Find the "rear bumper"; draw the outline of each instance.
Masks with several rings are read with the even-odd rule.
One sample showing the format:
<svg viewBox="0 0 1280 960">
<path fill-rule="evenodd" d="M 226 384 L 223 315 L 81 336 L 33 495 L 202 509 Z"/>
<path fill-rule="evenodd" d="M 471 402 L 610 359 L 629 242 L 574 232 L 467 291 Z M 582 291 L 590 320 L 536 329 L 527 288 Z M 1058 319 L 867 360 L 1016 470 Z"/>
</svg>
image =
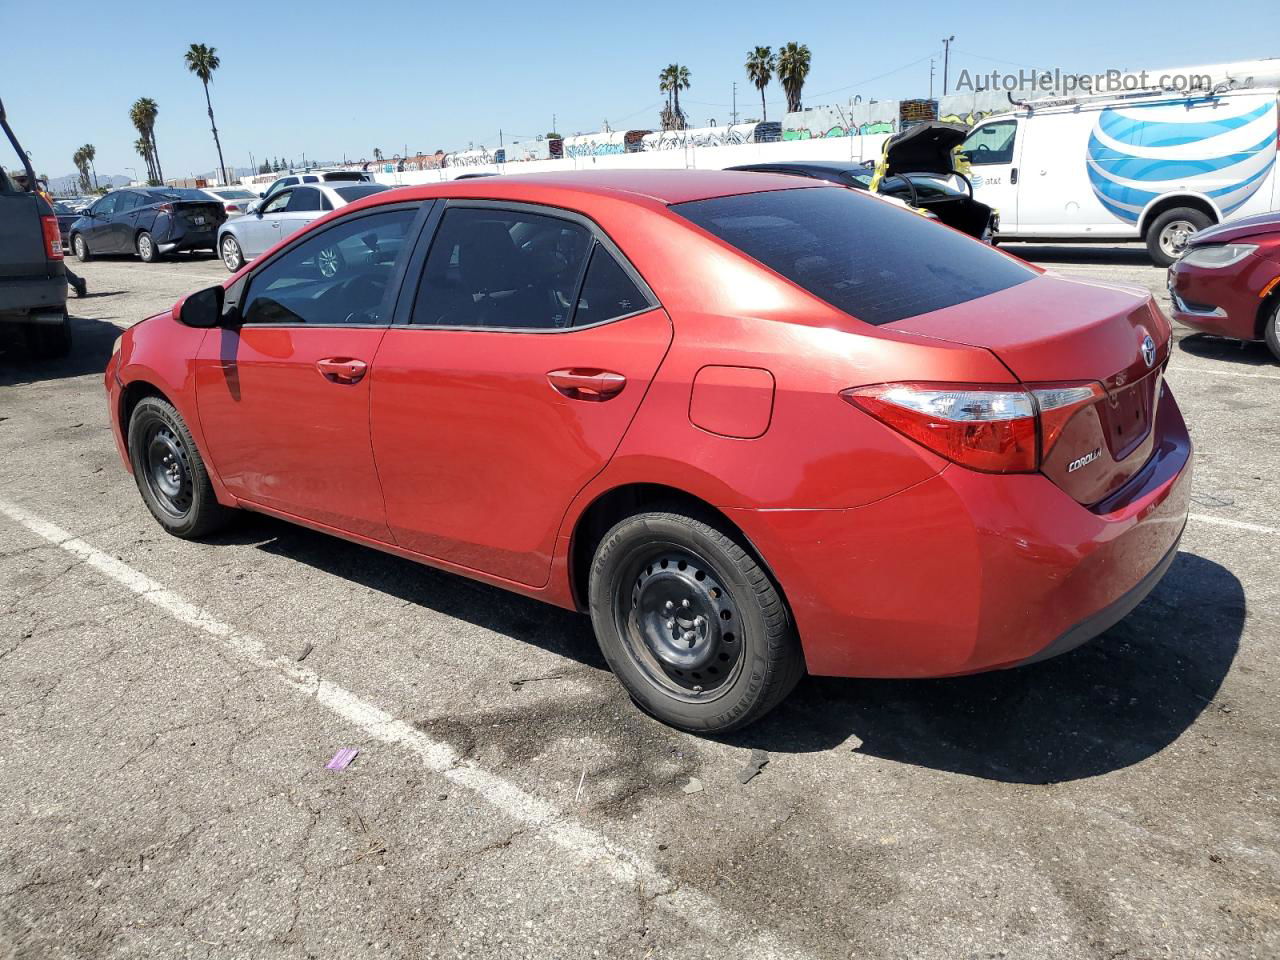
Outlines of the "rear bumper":
<svg viewBox="0 0 1280 960">
<path fill-rule="evenodd" d="M 1062 653 L 1115 624 L 1151 591 L 1173 559 L 1186 520 L 1191 483 L 1191 445 L 1182 418 L 1170 396 L 1162 403 L 1153 461 L 1097 513 L 1078 504 L 1041 474 L 986 476 L 955 466 L 892 497 L 852 510 L 731 511 L 778 577 L 794 615 L 809 671 L 822 676 L 921 677 L 956 675 L 1019 665 Z"/>
<path fill-rule="evenodd" d="M 187 227 L 174 232 L 163 241 L 157 240 L 157 246 L 161 253 L 167 253 L 197 249 L 207 249 L 212 250 L 216 248 L 217 225 L 210 225 L 208 229 L 199 229 Z"/>
<path fill-rule="evenodd" d="M 52 275 L 45 277 L 29 277 L 0 279 L 0 315 L 6 320 L 25 320 L 25 314 L 64 313 L 67 294 L 67 282 L 63 263 L 55 261 Z"/>
</svg>

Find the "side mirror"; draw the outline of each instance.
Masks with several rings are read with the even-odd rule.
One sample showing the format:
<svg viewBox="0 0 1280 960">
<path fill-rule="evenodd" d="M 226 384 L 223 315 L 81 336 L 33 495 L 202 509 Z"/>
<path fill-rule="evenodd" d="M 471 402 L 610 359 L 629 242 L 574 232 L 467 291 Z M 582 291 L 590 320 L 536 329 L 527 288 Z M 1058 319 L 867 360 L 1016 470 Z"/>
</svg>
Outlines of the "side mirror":
<svg viewBox="0 0 1280 960">
<path fill-rule="evenodd" d="M 174 319 L 184 325 L 195 328 L 210 328 L 217 327 L 221 321 L 224 302 L 225 292 L 220 284 L 187 295 L 175 305 L 173 313 Z"/>
</svg>

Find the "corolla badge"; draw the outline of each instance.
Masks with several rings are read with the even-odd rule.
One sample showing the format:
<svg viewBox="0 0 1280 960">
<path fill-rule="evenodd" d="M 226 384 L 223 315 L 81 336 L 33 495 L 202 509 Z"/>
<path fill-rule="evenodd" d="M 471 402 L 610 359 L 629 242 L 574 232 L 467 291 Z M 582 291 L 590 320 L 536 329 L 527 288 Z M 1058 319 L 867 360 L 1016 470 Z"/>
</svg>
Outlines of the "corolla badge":
<svg viewBox="0 0 1280 960">
<path fill-rule="evenodd" d="M 1072 473 L 1100 458 L 1101 451 L 1099 447 L 1069 463 L 1067 469 L 1067 473 Z"/>
<path fill-rule="evenodd" d="M 1154 366 L 1156 359 L 1156 344 L 1151 336 L 1147 333 L 1144 337 L 1141 343 L 1141 353 L 1147 367 L 1150 368 Z"/>
</svg>

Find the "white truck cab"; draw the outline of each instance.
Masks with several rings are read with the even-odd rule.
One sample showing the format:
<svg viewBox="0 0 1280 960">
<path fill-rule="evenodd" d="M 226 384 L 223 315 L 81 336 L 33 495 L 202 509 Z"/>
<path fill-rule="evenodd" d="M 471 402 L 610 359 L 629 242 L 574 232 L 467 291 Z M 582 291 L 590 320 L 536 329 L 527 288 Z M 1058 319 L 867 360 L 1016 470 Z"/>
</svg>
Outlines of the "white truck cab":
<svg viewBox="0 0 1280 960">
<path fill-rule="evenodd" d="M 1153 91 L 1125 95 L 1040 100 L 1019 103 L 1010 112 L 988 117 L 974 127 L 961 148 L 968 160 L 975 197 L 1000 211 L 1000 239 L 1064 241 L 1144 239 L 1155 263 L 1165 266 L 1178 257 L 1189 234 L 1217 222 L 1280 209 L 1280 178 L 1277 174 L 1277 90 L 1274 85 L 1261 88 L 1219 89 L 1187 95 Z"/>
</svg>

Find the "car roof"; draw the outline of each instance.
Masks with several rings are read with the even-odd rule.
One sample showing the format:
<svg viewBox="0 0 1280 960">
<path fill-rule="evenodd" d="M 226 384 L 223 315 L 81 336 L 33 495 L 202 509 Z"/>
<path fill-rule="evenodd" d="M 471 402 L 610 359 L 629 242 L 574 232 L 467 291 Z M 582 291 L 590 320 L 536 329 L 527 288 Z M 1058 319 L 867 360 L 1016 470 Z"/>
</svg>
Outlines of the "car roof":
<svg viewBox="0 0 1280 960">
<path fill-rule="evenodd" d="M 725 196 L 789 189 L 821 188 L 823 183 L 789 176 L 727 171 L 671 170 L 641 169 L 628 171 L 571 171 L 460 179 L 435 184 L 403 187 L 394 191 L 394 201 L 423 198 L 512 199 L 553 203 L 558 198 L 574 194 L 653 204 L 668 205 Z"/>
<path fill-rule="evenodd" d="M 780 168 L 794 169 L 804 171 L 835 173 L 844 173 L 848 172 L 863 173 L 871 172 L 863 164 L 843 161 L 796 161 L 792 162 L 777 162 L 741 165 L 729 169 L 744 171 L 761 171 Z"/>
</svg>

